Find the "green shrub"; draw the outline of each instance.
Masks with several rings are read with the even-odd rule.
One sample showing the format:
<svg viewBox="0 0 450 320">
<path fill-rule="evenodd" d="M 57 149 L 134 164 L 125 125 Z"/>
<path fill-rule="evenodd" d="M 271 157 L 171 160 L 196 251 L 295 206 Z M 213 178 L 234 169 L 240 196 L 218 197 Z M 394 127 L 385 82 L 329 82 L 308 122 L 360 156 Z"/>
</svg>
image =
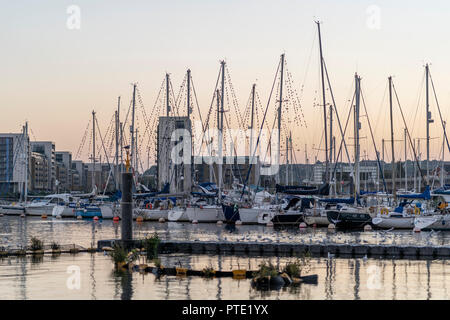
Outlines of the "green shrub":
<svg viewBox="0 0 450 320">
<path fill-rule="evenodd" d="M 210 266 L 211 267 L 206 267 L 203 269 L 203 273 L 205 277 L 212 277 L 216 274 L 215 273 L 214 269 Z"/>
<path fill-rule="evenodd" d="M 114 262 L 115 263 L 122 263 L 126 262 L 127 258 L 127 252 L 122 246 L 114 244 L 113 249 L 109 254 Z"/>
<path fill-rule="evenodd" d="M 285 266 L 283 270 L 283 271 L 291 277 L 295 277 L 297 278 L 301 276 L 303 270 L 304 271 L 308 271 L 310 267 L 310 256 L 308 253 L 299 258 L 293 262 L 288 262 Z"/>
<path fill-rule="evenodd" d="M 267 276 L 273 277 L 277 276 L 279 272 L 278 271 L 276 267 L 270 262 L 263 262 L 259 265 L 259 269 L 252 275 L 255 277 L 269 277 Z"/>
<path fill-rule="evenodd" d="M 157 233 L 155 232 L 153 236 L 151 237 L 146 238 L 143 242 L 143 246 L 145 251 L 146 251 L 147 259 L 152 259 L 157 258 L 158 254 L 158 248 L 160 241 L 160 239 Z"/>
</svg>

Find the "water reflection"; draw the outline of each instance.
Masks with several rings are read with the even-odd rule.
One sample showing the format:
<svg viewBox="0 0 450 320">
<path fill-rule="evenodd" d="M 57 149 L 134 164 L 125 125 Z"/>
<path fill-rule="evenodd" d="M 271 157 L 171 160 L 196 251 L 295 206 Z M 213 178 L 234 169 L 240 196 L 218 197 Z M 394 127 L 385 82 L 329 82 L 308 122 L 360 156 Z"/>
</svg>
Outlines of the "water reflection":
<svg viewBox="0 0 450 320">
<path fill-rule="evenodd" d="M 330 231 L 325 228 L 309 228 L 305 230 L 283 226 L 278 228 L 269 228 L 262 225 L 244 225 L 236 227 L 235 225 L 197 224 L 170 222 L 166 223 L 152 222 L 137 223 L 133 222 L 133 234 L 135 238 L 143 238 L 156 232 L 162 239 L 183 240 L 206 240 L 275 242 L 306 243 L 348 243 L 379 244 L 450 245 L 450 232 L 429 232 L 413 233 L 409 231 L 394 230 L 389 232 L 377 230 L 366 232 L 354 232 Z M 9 245 L 13 247 L 25 246 L 30 237 L 34 235 L 46 240 L 48 245 L 51 240 L 64 244 L 70 244 L 75 243 L 88 248 L 99 239 L 111 239 L 120 237 L 120 223 L 109 220 L 96 220 L 56 219 L 50 218 L 43 220 L 38 217 L 31 217 L 23 218 L 12 216 L 1 217 L 0 232 L 0 245 Z"/>
<path fill-rule="evenodd" d="M 236 280 L 229 278 L 204 279 L 200 277 L 157 276 L 153 274 L 140 274 L 136 272 L 120 271 L 114 270 L 111 258 L 100 253 L 93 254 L 81 253 L 77 255 L 67 255 L 63 254 L 56 258 L 50 255 L 21 257 L 10 257 L 0 260 L 0 299 L 185 299 L 200 300 L 209 299 L 294 299 L 298 300 L 315 299 L 449 299 L 446 284 L 450 279 L 446 269 L 449 262 L 440 260 L 429 260 L 425 261 L 323 258 L 310 258 L 310 270 L 305 274 L 318 274 L 318 284 L 283 288 L 277 291 L 258 291 L 251 287 L 250 280 Z M 217 270 L 232 270 L 238 267 L 253 270 L 263 261 L 279 262 L 281 268 L 293 258 L 281 257 L 277 258 L 233 256 L 173 254 L 160 256 L 162 265 L 169 267 L 180 265 L 197 270 L 210 266 Z M 66 288 L 67 274 L 67 267 L 75 264 L 80 266 L 82 281 L 80 290 L 70 290 Z M 369 284 L 371 274 L 369 267 L 378 269 L 380 286 L 373 289 Z"/>
</svg>

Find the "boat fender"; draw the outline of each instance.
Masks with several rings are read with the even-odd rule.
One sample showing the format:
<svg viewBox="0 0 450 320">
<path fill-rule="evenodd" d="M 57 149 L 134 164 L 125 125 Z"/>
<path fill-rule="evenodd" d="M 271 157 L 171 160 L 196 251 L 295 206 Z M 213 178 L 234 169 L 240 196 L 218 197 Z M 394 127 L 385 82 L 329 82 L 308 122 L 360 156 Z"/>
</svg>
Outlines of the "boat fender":
<svg viewBox="0 0 450 320">
<path fill-rule="evenodd" d="M 381 210 L 381 214 L 385 215 L 389 215 L 387 214 L 389 213 L 387 208 L 382 208 Z"/>
<path fill-rule="evenodd" d="M 414 213 L 415 215 L 419 215 L 420 213 L 420 208 L 416 206 L 414 209 Z"/>
</svg>

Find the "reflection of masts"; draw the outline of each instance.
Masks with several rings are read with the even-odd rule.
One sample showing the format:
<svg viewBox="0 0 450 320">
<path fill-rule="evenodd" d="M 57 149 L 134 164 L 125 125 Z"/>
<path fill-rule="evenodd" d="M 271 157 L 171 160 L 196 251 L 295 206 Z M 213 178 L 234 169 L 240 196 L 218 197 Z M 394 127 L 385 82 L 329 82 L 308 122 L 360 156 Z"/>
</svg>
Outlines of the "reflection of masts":
<svg viewBox="0 0 450 320">
<path fill-rule="evenodd" d="M 95 254 L 91 254 L 90 257 L 91 262 L 90 267 L 90 274 L 91 282 L 92 286 L 91 295 L 92 300 L 96 300 L 96 282 L 94 273 L 95 271 Z M 95 229 L 96 224 L 94 221 L 92 224 L 92 239 L 91 248 L 93 248 L 95 244 L 95 234 L 96 230 Z"/>
</svg>

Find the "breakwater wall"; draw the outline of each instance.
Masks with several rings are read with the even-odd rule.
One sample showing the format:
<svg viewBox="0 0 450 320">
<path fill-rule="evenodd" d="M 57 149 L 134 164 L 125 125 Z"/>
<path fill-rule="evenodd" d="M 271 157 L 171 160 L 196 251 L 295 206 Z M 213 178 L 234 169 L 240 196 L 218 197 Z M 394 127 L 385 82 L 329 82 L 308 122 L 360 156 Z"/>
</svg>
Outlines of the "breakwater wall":
<svg viewBox="0 0 450 320">
<path fill-rule="evenodd" d="M 191 241 L 161 240 L 158 249 L 159 253 L 180 253 L 203 254 L 226 254 L 260 256 L 300 256 L 308 252 L 312 256 L 323 256 L 327 257 L 331 255 L 346 258 L 357 257 L 394 258 L 417 259 L 441 259 L 450 258 L 450 246 L 425 246 L 403 245 L 376 245 L 354 244 L 314 244 L 292 243 L 272 243 L 250 242 L 208 241 Z M 98 243 L 98 250 L 102 250 L 105 247 L 111 247 L 116 243 L 120 243 L 120 240 L 100 240 Z M 142 240 L 133 240 L 134 247 L 141 247 Z"/>
</svg>

